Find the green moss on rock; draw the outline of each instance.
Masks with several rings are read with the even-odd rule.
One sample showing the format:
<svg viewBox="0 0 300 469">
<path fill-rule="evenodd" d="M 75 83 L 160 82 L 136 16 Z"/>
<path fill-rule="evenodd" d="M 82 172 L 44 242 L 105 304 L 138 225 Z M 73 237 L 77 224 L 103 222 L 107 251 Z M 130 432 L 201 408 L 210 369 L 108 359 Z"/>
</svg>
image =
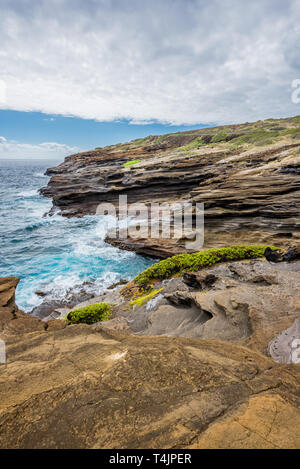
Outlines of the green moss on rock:
<svg viewBox="0 0 300 469">
<path fill-rule="evenodd" d="M 196 271 L 202 268 L 211 266 L 217 263 L 222 262 L 233 261 L 263 257 L 267 245 L 254 245 L 246 246 L 235 246 L 223 248 L 210 249 L 190 254 L 180 254 L 163 260 L 151 266 L 147 269 L 136 276 L 134 280 L 136 284 L 146 284 L 151 281 L 167 279 L 184 271 Z"/>
<path fill-rule="evenodd" d="M 139 159 L 135 159 L 137 160 L 133 160 L 125 162 L 122 166 L 125 167 L 129 167 L 133 165 L 141 162 L 143 160 Z"/>
<path fill-rule="evenodd" d="M 71 311 L 67 316 L 67 320 L 72 324 L 77 324 L 81 323 L 88 324 L 92 324 L 101 321 L 107 321 L 109 318 L 112 306 L 107 303 L 97 303 L 99 304 L 94 304 L 78 309 Z"/>
</svg>

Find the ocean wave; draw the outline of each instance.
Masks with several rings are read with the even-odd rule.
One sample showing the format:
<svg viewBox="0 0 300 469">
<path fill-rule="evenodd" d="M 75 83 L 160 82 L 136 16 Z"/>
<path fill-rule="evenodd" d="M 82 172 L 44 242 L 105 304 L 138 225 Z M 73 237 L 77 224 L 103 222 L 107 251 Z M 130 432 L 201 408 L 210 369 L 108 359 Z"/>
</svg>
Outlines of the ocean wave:
<svg viewBox="0 0 300 469">
<path fill-rule="evenodd" d="M 129 251 L 122 251 L 104 242 L 105 237 L 110 229 L 116 227 L 126 227 L 130 221 L 130 219 L 120 222 L 115 217 L 107 216 L 99 218 L 100 217 L 94 216 L 91 221 L 95 223 L 85 231 L 84 236 L 80 230 L 69 236 L 68 241 L 72 247 L 75 255 L 82 256 L 95 256 L 104 260 L 122 261 L 134 257 L 136 253 Z"/>
<path fill-rule="evenodd" d="M 31 190 L 23 191 L 18 193 L 17 196 L 21 198 L 29 198 L 37 196 L 39 194 L 37 189 L 33 189 L 35 190 Z"/>
<path fill-rule="evenodd" d="M 38 223 L 34 223 L 25 227 L 25 230 L 28 231 L 32 231 L 37 229 L 44 223 L 40 222 Z"/>
<path fill-rule="evenodd" d="M 95 295 L 99 295 L 101 293 L 109 286 L 120 278 L 117 272 L 104 272 L 98 279 L 94 279 L 89 276 L 86 276 L 82 278 L 78 274 L 74 274 L 66 276 L 60 275 L 53 279 L 49 283 L 42 285 L 47 293 L 46 300 L 59 300 L 70 301 L 74 297 L 79 296 L 84 292 Z"/>
<path fill-rule="evenodd" d="M 1 238 L 1 255 L 5 261 L 0 263 L 0 276 L 16 275 L 22 279 L 15 294 L 18 306 L 28 313 L 45 300 L 34 293 L 38 290 L 46 291 L 48 301 L 65 300 L 73 295 L 80 297 L 82 289 L 92 295 L 98 295 L 110 285 L 122 278 L 130 279 L 142 270 L 150 265 L 152 261 L 136 255 L 134 252 L 122 251 L 104 242 L 107 231 L 117 225 L 124 228 L 131 219 L 119 221 L 114 217 L 91 215 L 80 218 L 64 218 L 56 212 L 53 216 L 45 216 L 52 206 L 51 200 L 41 196 L 36 186 L 44 168 L 27 166 L 21 172 L 18 167 L 7 170 L 7 176 L 1 179 L 1 189 L 3 196 L 0 201 L 0 228 L 3 227 Z"/>
<path fill-rule="evenodd" d="M 106 290 L 108 286 L 120 280 L 121 275 L 116 272 L 109 272 L 111 271 L 103 273 L 99 278 L 92 278 L 88 275 L 82 278 L 79 274 L 60 275 L 50 280 L 39 283 L 37 278 L 32 284 L 30 291 L 27 287 L 26 293 L 24 290 L 23 294 L 17 293 L 17 301 L 20 301 L 26 304 L 26 311 L 29 312 L 43 303 L 61 302 L 61 304 L 70 305 L 77 304 L 83 301 L 87 298 L 94 297 L 99 295 Z M 43 296 L 42 297 L 34 293 L 37 291 L 43 291 Z"/>
</svg>

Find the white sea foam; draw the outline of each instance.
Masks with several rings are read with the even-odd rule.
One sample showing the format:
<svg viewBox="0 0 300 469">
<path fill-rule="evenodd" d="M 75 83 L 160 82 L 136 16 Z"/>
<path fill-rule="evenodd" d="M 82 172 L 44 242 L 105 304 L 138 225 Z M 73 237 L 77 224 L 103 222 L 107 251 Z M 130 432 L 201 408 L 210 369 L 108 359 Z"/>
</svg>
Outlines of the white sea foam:
<svg viewBox="0 0 300 469">
<path fill-rule="evenodd" d="M 109 286 L 122 278 L 129 279 L 149 265 L 149 261 L 142 258 L 133 252 L 120 250 L 104 242 L 107 231 L 117 225 L 121 228 L 128 226 L 132 221 L 132 217 L 120 222 L 113 217 L 86 216 L 80 219 L 75 218 L 69 219 L 63 217 L 57 213 L 53 216 L 44 216 L 51 208 L 51 201 L 40 196 L 37 189 L 32 189 L 29 184 L 23 186 L 20 184 L 13 193 L 8 208 L 1 202 L 0 218 L 15 217 L 16 221 L 14 231 L 10 234 L 14 239 L 7 239 L 6 252 L 6 264 L 2 263 L 2 275 L 8 275 L 13 272 L 22 278 L 16 293 L 17 304 L 25 311 L 29 312 L 44 301 L 80 301 L 85 294 L 99 295 Z M 13 261 L 10 257 L 10 245 L 13 241 L 19 243 L 14 248 Z M 46 297 L 41 297 L 35 294 L 38 289 L 46 293 Z M 31 176 L 30 182 L 34 181 Z"/>
<path fill-rule="evenodd" d="M 126 251 L 122 251 L 105 243 L 104 240 L 108 231 L 119 223 L 114 217 L 108 216 L 104 216 L 98 221 L 95 227 L 86 232 L 84 238 L 78 234 L 71 234 L 68 239 L 70 244 L 76 255 L 89 256 L 93 255 L 106 260 L 117 260 L 135 257 L 134 252 Z M 120 226 L 124 227 L 128 220 L 120 222 Z"/>
<path fill-rule="evenodd" d="M 33 197 L 37 195 L 38 195 L 38 190 L 36 189 L 34 190 L 23 191 L 17 194 L 19 198 L 20 197 L 25 198 L 29 197 Z"/>
<path fill-rule="evenodd" d="M 90 277 L 80 278 L 78 274 L 63 275 L 59 275 L 52 280 L 39 285 L 39 290 L 45 291 L 46 296 L 42 299 L 35 296 L 34 306 L 40 305 L 42 301 L 51 301 L 55 300 L 58 301 L 62 300 L 67 301 L 71 301 L 74 297 L 78 297 L 80 302 L 80 296 L 84 296 L 85 293 L 96 296 L 102 293 L 109 286 L 117 281 L 121 277 L 115 272 L 104 272 L 100 277 L 95 280 L 91 280 Z"/>
</svg>

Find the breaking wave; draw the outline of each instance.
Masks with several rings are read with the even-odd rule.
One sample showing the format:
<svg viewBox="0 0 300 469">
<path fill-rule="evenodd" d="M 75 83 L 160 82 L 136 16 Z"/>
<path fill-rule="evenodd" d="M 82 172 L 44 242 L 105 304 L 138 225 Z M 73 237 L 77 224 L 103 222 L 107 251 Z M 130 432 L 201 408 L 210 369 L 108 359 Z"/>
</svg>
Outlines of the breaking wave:
<svg viewBox="0 0 300 469">
<path fill-rule="evenodd" d="M 56 214 L 51 217 L 45 215 L 51 209 L 51 201 L 39 195 L 38 189 L 48 183 L 43 174 L 48 166 L 53 166 L 53 162 L 31 163 L 14 162 L 6 163 L 2 160 L 0 164 L 0 242 L 1 246 L 0 261 L 0 276 L 17 276 L 22 278 L 17 290 L 16 299 L 18 306 L 28 312 L 41 303 L 43 299 L 34 293 L 38 290 L 46 291 L 47 299 L 60 300 L 77 291 L 85 282 L 85 290 L 96 295 L 100 293 L 111 284 L 122 278 L 129 279 L 154 262 L 132 252 L 122 251 L 104 242 L 106 232 L 115 221 L 106 217 L 88 216 L 81 218 L 67 219 Z"/>
</svg>

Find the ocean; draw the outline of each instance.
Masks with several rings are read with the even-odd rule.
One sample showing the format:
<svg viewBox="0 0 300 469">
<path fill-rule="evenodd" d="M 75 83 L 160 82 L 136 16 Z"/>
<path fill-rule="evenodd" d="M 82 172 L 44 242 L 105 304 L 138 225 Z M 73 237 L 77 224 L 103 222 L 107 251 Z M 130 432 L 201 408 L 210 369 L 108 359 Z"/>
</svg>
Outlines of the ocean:
<svg viewBox="0 0 300 469">
<path fill-rule="evenodd" d="M 39 290 L 47 292 L 47 300 L 62 300 L 69 290 L 79 288 L 84 281 L 91 293 L 98 294 L 111 284 L 123 278 L 129 280 L 141 271 L 151 265 L 154 261 L 131 252 L 122 251 L 105 243 L 104 239 L 107 228 L 103 218 L 95 216 L 67 219 L 57 214 L 51 217 L 46 215 L 52 205 L 51 200 L 40 196 L 38 190 L 47 184 L 49 178 L 44 175 L 47 168 L 57 165 L 58 161 L 36 160 L 8 160 L 0 159 L 0 277 L 9 276 L 18 276 L 21 280 L 16 293 L 16 302 L 25 312 L 29 312 L 44 300 L 34 293 Z"/>
</svg>

